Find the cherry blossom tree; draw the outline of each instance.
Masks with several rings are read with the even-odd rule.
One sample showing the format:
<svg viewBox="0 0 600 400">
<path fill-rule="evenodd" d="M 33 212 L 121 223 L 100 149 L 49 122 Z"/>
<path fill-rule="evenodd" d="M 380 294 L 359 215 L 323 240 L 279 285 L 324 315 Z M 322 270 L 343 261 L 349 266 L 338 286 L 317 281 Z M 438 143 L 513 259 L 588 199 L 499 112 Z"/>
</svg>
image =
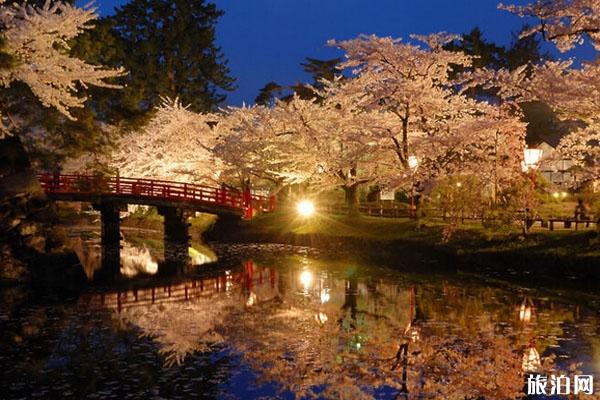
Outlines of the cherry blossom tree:
<svg viewBox="0 0 600 400">
<path fill-rule="evenodd" d="M 341 84 L 332 84 L 327 88 L 330 96 L 350 98 L 355 107 L 366 112 L 375 112 L 382 122 L 376 126 L 373 132 L 381 146 L 396 158 L 395 167 L 387 173 L 390 186 L 408 186 L 418 180 L 427 180 L 441 175 L 467 171 L 469 164 L 474 172 L 480 172 L 482 163 L 489 161 L 490 148 L 494 149 L 497 156 L 500 136 L 510 139 L 504 155 L 512 160 L 516 154 L 510 151 L 515 145 L 522 142 L 524 135 L 524 125 L 520 123 L 517 115 L 506 112 L 484 100 L 470 98 L 458 90 L 466 78 L 452 79 L 450 72 L 457 66 L 466 68 L 472 65 L 473 58 L 459 52 L 444 50 L 443 45 L 456 37 L 443 33 L 426 36 L 412 36 L 416 40 L 426 43 L 425 47 L 403 42 L 399 39 L 364 36 L 344 42 L 329 42 L 345 51 L 347 61 L 341 66 L 352 69 L 355 78 L 346 80 Z M 511 168 L 519 163 L 513 162 Z"/>
<path fill-rule="evenodd" d="M 324 89 L 315 91 L 320 101 L 294 96 L 269 108 L 260 106 L 228 109 L 217 126 L 222 143 L 217 146 L 219 157 L 236 173 L 282 184 L 308 183 L 315 189 L 343 188 L 351 212 L 356 209 L 359 185 L 370 183 L 392 187 L 405 186 L 446 174 L 469 173 L 484 175 L 495 187 L 508 181 L 519 168 L 519 152 L 513 150 L 522 146 L 525 125 L 507 109 L 465 96 L 455 89 L 456 82 L 450 79 L 449 73 L 453 65 L 469 65 L 471 58 L 460 53 L 443 50 L 442 45 L 452 36 L 441 34 L 418 38 L 429 45 L 425 49 L 388 38 L 364 37 L 336 44 L 347 52 L 346 68 L 353 68 L 355 77 L 324 82 Z"/>
<path fill-rule="evenodd" d="M 184 182 L 205 183 L 218 182 L 222 168 L 222 164 L 212 151 L 217 143 L 217 134 L 213 127 L 219 119 L 219 115 L 211 114 L 203 114 L 192 112 L 178 100 L 163 99 L 163 103 L 156 109 L 154 115 L 146 126 L 125 136 L 119 144 L 110 161 L 111 166 L 119 171 L 120 175 L 127 176 L 156 178 Z"/>
<path fill-rule="evenodd" d="M 283 140 L 278 133 L 276 121 L 271 108 L 257 105 L 256 106 L 230 107 L 226 109 L 216 127 L 219 140 L 215 150 L 216 154 L 224 163 L 223 177 L 231 181 L 244 182 L 249 180 L 254 181 L 267 182 L 275 192 L 286 182 L 283 172 L 288 168 L 289 160 L 283 153 Z"/>
<path fill-rule="evenodd" d="M 364 184 L 377 181 L 381 175 L 383 158 L 380 152 L 380 147 L 373 137 L 373 128 L 378 124 L 377 117 L 374 113 L 359 112 L 346 100 L 342 102 L 337 99 L 324 99 L 321 104 L 314 100 L 303 100 L 296 96 L 292 101 L 279 104 L 274 111 L 282 126 L 295 143 L 296 147 L 293 155 L 302 155 L 293 158 L 292 171 L 301 171 L 301 179 L 308 182 L 314 187 L 320 189 L 343 188 L 350 213 L 355 212 L 358 204 L 358 188 Z"/>
<path fill-rule="evenodd" d="M 540 99 L 548 103 L 564 121 L 581 121 L 586 125 L 564 137 L 558 147 L 558 157 L 572 159 L 583 170 L 584 180 L 598 178 L 600 161 L 598 150 L 598 137 L 600 129 L 600 64 L 599 59 L 583 64 L 582 68 L 573 68 L 573 60 L 548 62 L 534 70 L 532 77 L 522 87 L 525 96 Z M 596 50 L 600 50 L 600 4 L 594 0 L 559 0 L 550 2 L 538 0 L 527 6 L 501 5 L 499 7 L 525 17 L 535 17 L 540 23 L 523 34 L 539 32 L 547 39 L 553 41 L 559 50 L 565 52 L 588 40 Z"/>
<path fill-rule="evenodd" d="M 124 71 L 119 69 L 115 70 L 89 64 L 84 61 L 69 55 L 69 41 L 91 26 L 90 23 L 96 16 L 94 7 L 79 8 L 60 1 L 52 2 L 48 0 L 40 7 L 25 3 L 19 4 L 15 3 L 8 5 L 3 2 L 0 6 L 0 25 L 6 42 L 4 51 L 15 60 L 10 68 L 0 70 L 0 84 L 6 88 L 16 81 L 24 82 L 45 107 L 53 107 L 72 120 L 70 110 L 84 105 L 87 98 L 79 93 L 79 89 L 91 85 L 118 89 L 119 86 L 108 83 L 109 79 L 123 75 Z"/>
<path fill-rule="evenodd" d="M 537 0 L 532 3 L 524 6 L 508 5 L 500 4 L 499 8 L 515 13 L 522 17 L 533 17 L 540 21 L 538 25 L 532 27 L 523 34 L 527 35 L 535 32 L 539 32 L 548 40 L 554 41 L 559 49 L 564 52 L 569 50 L 587 38 L 597 50 L 600 50 L 600 4 L 595 0 L 556 0 L 552 1 L 542 0 Z"/>
<path fill-rule="evenodd" d="M 279 101 L 273 108 L 259 107 L 232 109 L 218 129 L 226 129 L 224 144 L 220 149 L 221 157 L 231 165 L 248 174 L 287 184 L 307 183 L 315 190 L 342 188 L 345 192 L 350 211 L 355 211 L 358 201 L 357 190 L 360 185 L 378 180 L 378 172 L 381 168 L 377 142 L 372 137 L 373 126 L 377 123 L 375 113 L 358 112 L 347 104 L 326 99 L 320 101 L 303 99 L 294 95 L 288 102 Z"/>
</svg>

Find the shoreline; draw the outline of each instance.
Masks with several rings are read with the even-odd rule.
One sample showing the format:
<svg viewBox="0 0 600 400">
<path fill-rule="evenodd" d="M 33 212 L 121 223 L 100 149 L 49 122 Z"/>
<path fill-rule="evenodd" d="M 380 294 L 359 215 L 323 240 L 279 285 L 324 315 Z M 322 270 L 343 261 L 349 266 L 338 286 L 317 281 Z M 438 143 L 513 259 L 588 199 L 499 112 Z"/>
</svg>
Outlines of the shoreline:
<svg viewBox="0 0 600 400">
<path fill-rule="evenodd" d="M 600 256 L 593 253 L 598 246 L 595 232 L 565 233 L 557 237 L 551 237 L 540 234 L 525 238 L 512 233 L 487 240 L 472 234 L 445 243 L 435 240 L 431 229 L 425 228 L 425 234 L 408 237 L 364 237 L 339 233 L 329 233 L 306 229 L 271 229 L 261 222 L 243 222 L 241 227 L 205 232 L 205 239 L 225 243 L 269 243 L 305 246 L 346 257 L 350 256 L 362 260 L 409 271 L 426 269 L 432 273 L 450 271 L 482 275 L 527 285 L 542 285 L 548 288 L 573 289 L 584 292 L 600 292 Z M 555 242 L 567 242 L 569 246 L 561 253 Z M 577 245 L 593 250 L 577 254 L 576 249 Z"/>
</svg>

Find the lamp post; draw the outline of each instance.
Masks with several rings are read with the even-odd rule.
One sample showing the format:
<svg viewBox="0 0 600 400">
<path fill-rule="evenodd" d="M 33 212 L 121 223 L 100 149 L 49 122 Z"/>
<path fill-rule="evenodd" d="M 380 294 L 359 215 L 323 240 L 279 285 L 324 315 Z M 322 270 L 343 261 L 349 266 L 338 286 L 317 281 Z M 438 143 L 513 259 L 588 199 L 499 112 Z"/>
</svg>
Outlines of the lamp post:
<svg viewBox="0 0 600 400">
<path fill-rule="evenodd" d="M 535 190 L 537 183 L 537 176 L 536 172 L 539 166 L 543 154 L 543 150 L 538 148 L 527 148 L 527 146 L 524 150 L 524 158 L 522 164 L 522 168 L 524 173 L 530 173 L 530 178 L 533 185 L 533 190 Z M 523 232 L 527 236 L 530 226 L 534 223 L 531 214 L 531 210 L 525 204 L 524 219 Z"/>
<path fill-rule="evenodd" d="M 411 170 L 411 198 L 410 213 L 412 217 L 415 211 L 414 192 L 415 188 L 414 177 L 415 172 L 418 166 L 418 161 L 417 157 L 413 155 L 408 157 L 408 165 Z"/>
</svg>

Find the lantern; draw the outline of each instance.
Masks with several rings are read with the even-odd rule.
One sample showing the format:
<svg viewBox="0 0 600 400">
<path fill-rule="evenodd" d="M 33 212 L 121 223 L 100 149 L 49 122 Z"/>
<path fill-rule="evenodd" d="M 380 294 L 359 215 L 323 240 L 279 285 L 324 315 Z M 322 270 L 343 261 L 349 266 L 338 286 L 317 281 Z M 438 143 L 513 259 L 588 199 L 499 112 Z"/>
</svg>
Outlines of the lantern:
<svg viewBox="0 0 600 400">
<path fill-rule="evenodd" d="M 523 171 L 526 172 L 530 170 L 537 169 L 541 160 L 543 153 L 543 149 L 533 148 L 524 148 L 524 160 L 522 164 Z"/>
</svg>

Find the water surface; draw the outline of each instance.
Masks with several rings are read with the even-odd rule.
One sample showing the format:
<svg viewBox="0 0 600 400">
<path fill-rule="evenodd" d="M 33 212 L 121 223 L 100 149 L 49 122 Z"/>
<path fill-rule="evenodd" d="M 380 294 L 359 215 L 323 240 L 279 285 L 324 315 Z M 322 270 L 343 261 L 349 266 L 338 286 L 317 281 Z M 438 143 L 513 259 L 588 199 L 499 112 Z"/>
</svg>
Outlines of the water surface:
<svg viewBox="0 0 600 400">
<path fill-rule="evenodd" d="M 3 398 L 225 398 L 382 398 L 516 398 L 523 389 L 525 374 L 533 370 L 546 374 L 593 374 L 600 378 L 600 340 L 598 336 L 598 298 L 545 291 L 540 288 L 524 288 L 471 276 L 452 274 L 408 273 L 373 265 L 360 265 L 347 261 L 334 261 L 304 248 L 252 245 L 220 246 L 221 263 L 198 266 L 195 273 L 166 281 L 144 279 L 126 289 L 93 289 L 67 299 L 11 288 L 0 290 L 0 368 L 0 385 Z"/>
</svg>

